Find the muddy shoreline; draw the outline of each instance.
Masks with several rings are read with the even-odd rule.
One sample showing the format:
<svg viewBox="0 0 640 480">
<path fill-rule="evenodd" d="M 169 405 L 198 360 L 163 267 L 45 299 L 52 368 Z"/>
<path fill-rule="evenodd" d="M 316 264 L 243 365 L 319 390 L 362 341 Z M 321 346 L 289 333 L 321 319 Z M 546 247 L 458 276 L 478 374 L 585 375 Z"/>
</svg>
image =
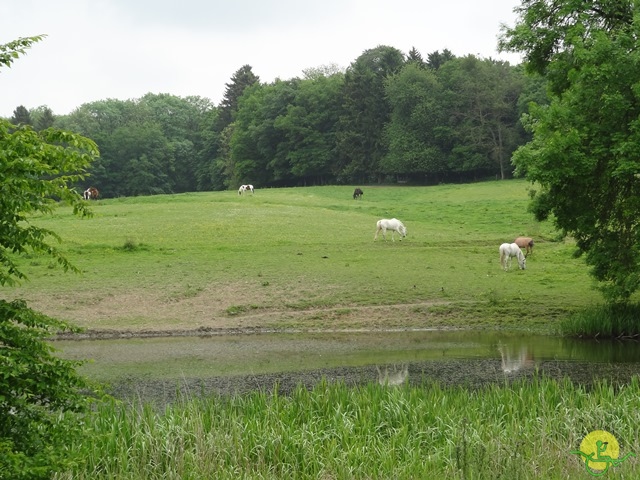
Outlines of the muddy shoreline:
<svg viewBox="0 0 640 480">
<path fill-rule="evenodd" d="M 205 398 L 211 396 L 224 396 L 245 395 L 255 391 L 271 393 L 277 390 L 278 394 L 287 395 L 300 386 L 310 390 L 322 382 L 343 384 L 352 387 L 373 383 L 385 385 L 389 388 L 395 388 L 399 386 L 386 384 L 380 376 L 380 368 L 398 369 L 397 365 L 372 365 L 363 367 L 345 367 L 297 372 L 284 372 L 273 374 L 218 376 L 199 378 L 180 378 L 160 380 L 130 376 L 124 377 L 107 388 L 107 392 L 117 399 L 133 404 L 143 401 L 162 407 L 182 399 Z M 613 364 L 601 364 L 595 372 L 592 364 L 557 361 L 541 362 L 533 369 L 507 373 L 502 372 L 500 360 L 465 359 L 414 363 L 407 364 L 408 378 L 400 386 L 405 384 L 422 388 L 431 388 L 435 385 L 446 388 L 462 386 L 472 390 L 494 385 L 507 385 L 515 381 L 543 376 L 559 380 L 567 379 L 588 389 L 598 380 L 605 379 L 614 386 L 627 384 L 640 370 L 640 364 L 617 365 Z"/>
</svg>

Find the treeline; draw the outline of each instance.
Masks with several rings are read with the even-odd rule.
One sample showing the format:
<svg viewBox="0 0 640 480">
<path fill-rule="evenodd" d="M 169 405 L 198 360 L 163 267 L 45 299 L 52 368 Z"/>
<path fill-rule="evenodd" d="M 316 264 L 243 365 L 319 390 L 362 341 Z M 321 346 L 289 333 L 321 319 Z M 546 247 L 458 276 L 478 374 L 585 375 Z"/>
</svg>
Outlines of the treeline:
<svg viewBox="0 0 640 480">
<path fill-rule="evenodd" d="M 261 188 L 273 186 L 396 182 L 422 184 L 490 178 L 507 178 L 512 174 L 511 153 L 529 139 L 519 121 L 530 101 L 547 103 L 543 80 L 526 76 L 520 66 L 474 56 L 456 57 L 448 50 L 432 52 L 425 60 L 414 48 L 406 55 L 394 47 L 382 46 L 365 51 L 344 72 L 332 65 L 306 70 L 301 78 L 262 83 L 247 64 L 234 73 L 219 106 L 202 97 L 179 97 L 168 94 L 148 94 L 136 100 L 105 100 L 84 104 L 70 114 L 56 117 L 47 106 L 29 111 L 21 106 L 14 110 L 13 123 L 29 123 L 39 130 L 51 126 L 75 131 L 96 141 L 101 155 L 92 165 L 90 183 L 98 187 L 103 196 L 110 197 L 235 188 L 240 184 L 251 183 Z"/>
</svg>

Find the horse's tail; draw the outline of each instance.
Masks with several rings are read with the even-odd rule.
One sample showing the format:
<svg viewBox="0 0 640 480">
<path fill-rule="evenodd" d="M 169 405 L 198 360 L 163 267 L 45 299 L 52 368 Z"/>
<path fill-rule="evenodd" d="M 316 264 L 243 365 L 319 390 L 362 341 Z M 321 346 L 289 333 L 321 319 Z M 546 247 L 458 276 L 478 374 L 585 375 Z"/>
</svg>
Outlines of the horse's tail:
<svg viewBox="0 0 640 480">
<path fill-rule="evenodd" d="M 505 249 L 501 246 L 499 249 L 500 257 L 500 263 L 503 268 L 506 268 L 506 262 L 508 258 L 508 255 Z"/>
</svg>

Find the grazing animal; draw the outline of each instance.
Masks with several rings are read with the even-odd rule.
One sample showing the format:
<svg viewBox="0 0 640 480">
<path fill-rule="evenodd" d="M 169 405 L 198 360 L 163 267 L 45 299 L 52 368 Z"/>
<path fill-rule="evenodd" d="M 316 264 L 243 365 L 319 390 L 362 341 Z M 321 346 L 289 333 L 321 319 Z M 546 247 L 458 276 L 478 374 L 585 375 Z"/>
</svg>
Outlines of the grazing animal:
<svg viewBox="0 0 640 480">
<path fill-rule="evenodd" d="M 254 189 L 253 185 L 248 184 L 246 185 L 241 185 L 238 191 L 238 195 L 242 195 L 244 192 L 249 191 L 253 194 L 254 193 Z"/>
<path fill-rule="evenodd" d="M 391 229 L 392 235 L 392 241 L 395 241 L 394 236 L 396 232 L 401 236 L 400 240 L 405 237 L 406 237 L 407 233 L 406 227 L 404 225 L 400 220 L 395 218 L 391 219 L 382 219 L 377 222 L 376 232 L 374 237 L 374 241 L 377 240 L 378 235 L 381 230 L 383 237 L 386 241 L 386 231 Z"/>
<path fill-rule="evenodd" d="M 534 242 L 533 238 L 527 237 L 518 237 L 513 241 L 521 248 L 525 248 L 525 256 L 527 256 L 533 252 Z"/>
<path fill-rule="evenodd" d="M 358 188 L 355 188 L 353 195 L 353 198 L 356 199 L 360 198 L 363 196 L 363 192 L 362 189 Z"/>
<path fill-rule="evenodd" d="M 404 365 L 399 368 L 394 366 L 393 369 L 386 367 L 382 371 L 377 365 L 376 368 L 378 375 L 378 384 L 385 386 L 395 386 L 404 384 L 407 380 L 409 375 L 408 372 L 408 365 Z"/>
<path fill-rule="evenodd" d="M 98 198 L 99 194 L 99 191 L 94 187 L 89 187 L 88 189 L 83 192 L 83 198 L 86 200 L 94 199 L 94 200 Z"/>
<path fill-rule="evenodd" d="M 520 269 L 524 270 L 526 267 L 526 258 L 522 252 L 519 246 L 515 243 L 503 243 L 499 248 L 500 257 L 500 261 L 503 269 L 507 271 L 510 265 L 512 256 L 517 258 Z"/>
</svg>

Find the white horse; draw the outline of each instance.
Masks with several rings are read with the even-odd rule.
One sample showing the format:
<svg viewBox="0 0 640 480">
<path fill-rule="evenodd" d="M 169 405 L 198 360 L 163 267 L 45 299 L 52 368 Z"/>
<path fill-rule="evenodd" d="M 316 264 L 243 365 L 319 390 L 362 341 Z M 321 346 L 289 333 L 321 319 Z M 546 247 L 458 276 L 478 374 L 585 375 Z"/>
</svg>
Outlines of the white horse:
<svg viewBox="0 0 640 480">
<path fill-rule="evenodd" d="M 524 270 L 526 267 L 526 259 L 519 246 L 515 243 L 504 243 L 499 247 L 500 257 L 500 262 L 505 271 L 507 271 L 511 263 L 511 257 L 517 257 L 518 262 L 520 269 Z"/>
<path fill-rule="evenodd" d="M 247 191 L 249 191 L 253 194 L 254 193 L 254 189 L 253 185 L 247 184 L 249 185 L 242 185 L 239 187 L 238 194 L 241 195 L 243 193 Z"/>
<path fill-rule="evenodd" d="M 392 235 L 392 241 L 395 241 L 394 236 L 396 232 L 401 236 L 400 240 L 405 237 L 407 233 L 406 228 L 400 220 L 395 218 L 391 219 L 382 219 L 377 222 L 376 232 L 374 237 L 374 241 L 376 240 L 380 231 L 382 231 L 383 238 L 386 240 L 386 231 L 391 229 Z"/>
</svg>

